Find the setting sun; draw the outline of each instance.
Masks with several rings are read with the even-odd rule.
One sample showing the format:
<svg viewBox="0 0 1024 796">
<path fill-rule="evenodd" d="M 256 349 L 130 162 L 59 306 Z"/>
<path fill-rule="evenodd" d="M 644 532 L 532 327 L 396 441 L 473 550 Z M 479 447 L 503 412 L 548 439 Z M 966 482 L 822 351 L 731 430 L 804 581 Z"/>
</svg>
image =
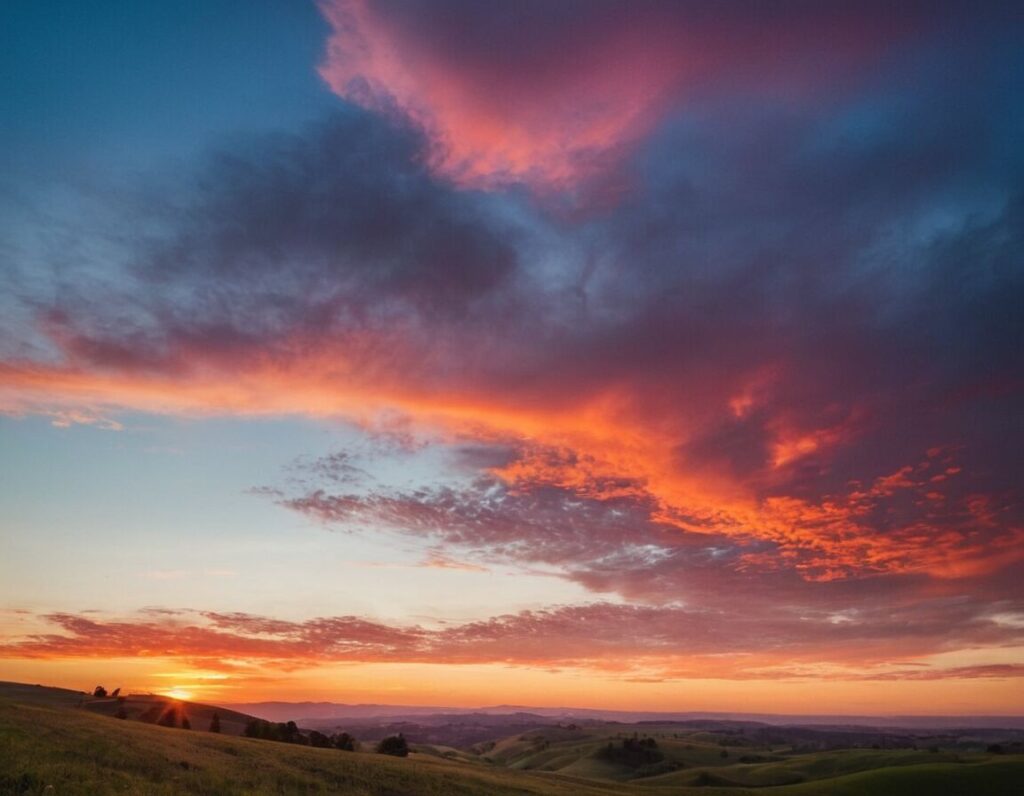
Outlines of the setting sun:
<svg viewBox="0 0 1024 796">
<path fill-rule="evenodd" d="M 176 700 L 185 701 L 193 699 L 193 692 L 182 688 L 175 688 L 166 692 L 165 695 Z"/>
</svg>

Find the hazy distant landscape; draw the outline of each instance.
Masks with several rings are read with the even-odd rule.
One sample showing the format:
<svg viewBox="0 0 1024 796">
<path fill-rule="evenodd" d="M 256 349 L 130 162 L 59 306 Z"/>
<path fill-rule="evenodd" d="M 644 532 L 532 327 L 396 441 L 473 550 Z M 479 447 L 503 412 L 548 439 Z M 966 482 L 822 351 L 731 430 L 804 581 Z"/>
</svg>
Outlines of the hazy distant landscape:
<svg viewBox="0 0 1024 796">
<path fill-rule="evenodd" d="M 197 793 L 339 793 L 384 796 L 440 794 L 698 794 L 710 795 L 760 793 L 788 796 L 939 793 L 954 796 L 1017 796 L 1024 773 L 1024 729 L 959 726 L 930 730 L 874 726 L 864 719 L 859 726 L 820 726 L 719 719 L 667 719 L 627 722 L 582 715 L 545 716 L 521 711 L 369 716 L 335 719 L 298 720 L 299 732 L 289 743 L 245 737 L 257 717 L 219 707 L 144 695 L 103 696 L 8 682 L 0 686 L 0 794 Z M 354 751 L 314 746 L 315 738 L 333 739 L 343 730 L 358 739 Z M 400 734 L 408 742 L 409 754 L 400 757 L 380 752 L 380 740 Z M 287 705 L 278 703 L 261 718 L 286 722 Z M 219 732 L 209 731 L 213 715 L 219 715 Z M 311 707 L 297 703 L 293 716 Z"/>
</svg>

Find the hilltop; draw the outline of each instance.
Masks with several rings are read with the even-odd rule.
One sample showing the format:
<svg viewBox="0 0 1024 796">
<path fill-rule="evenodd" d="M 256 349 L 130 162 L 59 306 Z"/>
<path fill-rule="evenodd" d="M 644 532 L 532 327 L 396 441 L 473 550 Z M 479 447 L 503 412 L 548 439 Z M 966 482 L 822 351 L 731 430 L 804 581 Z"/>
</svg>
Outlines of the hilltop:
<svg viewBox="0 0 1024 796">
<path fill-rule="evenodd" d="M 411 734 L 412 754 L 404 760 L 367 751 L 349 752 L 217 734 L 199 729 L 199 718 L 216 711 L 237 727 L 252 719 L 248 714 L 151 695 L 102 700 L 70 690 L 0 683 L 0 793 L 143 794 L 343 793 L 370 796 L 533 794 L 552 796 L 630 794 L 697 796 L 740 796 L 762 792 L 777 796 L 852 796 L 941 793 L 945 796 L 1016 796 L 1024 776 L 1024 732 L 983 729 L 905 734 L 858 728 L 800 728 L 727 721 L 546 723 L 512 734 L 496 720 L 490 739 L 458 747 L 420 742 Z M 183 714 L 196 717 L 191 731 L 152 724 L 153 708 L 173 703 Z M 104 703 L 131 705 L 125 720 L 114 719 Z M 526 721 L 525 714 L 514 714 L 514 721 Z"/>
<path fill-rule="evenodd" d="M 353 704 L 322 701 L 314 702 L 263 701 L 243 703 L 229 703 L 227 707 L 269 720 L 310 719 L 316 720 L 337 719 L 420 719 L 424 717 L 477 715 L 500 716 L 527 714 L 542 720 L 583 720 L 614 721 L 626 723 L 704 720 L 734 722 L 753 722 L 773 725 L 895 728 L 916 729 L 985 728 L 1024 730 L 1024 715 L 915 715 L 787 714 L 699 711 L 634 711 L 571 707 L 546 707 L 510 704 L 476 707 L 398 705 L 367 703 Z"/>
</svg>

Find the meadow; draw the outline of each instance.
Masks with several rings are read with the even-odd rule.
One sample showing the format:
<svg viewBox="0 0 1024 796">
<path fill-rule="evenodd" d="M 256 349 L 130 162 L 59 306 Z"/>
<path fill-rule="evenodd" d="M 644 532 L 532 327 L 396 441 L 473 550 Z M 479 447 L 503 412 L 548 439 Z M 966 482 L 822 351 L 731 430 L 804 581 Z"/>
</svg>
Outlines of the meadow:
<svg viewBox="0 0 1024 796">
<path fill-rule="evenodd" d="M 460 749 L 414 744 L 411 756 L 400 759 L 367 751 L 344 752 L 157 725 L 136 718 L 124 720 L 84 707 L 93 701 L 84 695 L 57 689 L 7 685 L 0 688 L 0 794 L 297 794 L 338 793 L 370 796 L 548 794 L 552 796 L 626 794 L 719 796 L 760 793 L 775 796 L 880 796 L 933 793 L 954 796 L 1019 796 L 1024 778 L 1024 754 L 996 754 L 967 746 L 947 749 L 882 749 L 860 748 L 802 751 L 786 743 L 762 745 L 756 733 L 682 728 L 676 724 L 548 726 Z M 659 761 L 653 763 L 604 754 L 610 746 L 617 749 L 632 737 L 653 739 Z M 198 715 L 205 707 L 185 705 Z"/>
</svg>

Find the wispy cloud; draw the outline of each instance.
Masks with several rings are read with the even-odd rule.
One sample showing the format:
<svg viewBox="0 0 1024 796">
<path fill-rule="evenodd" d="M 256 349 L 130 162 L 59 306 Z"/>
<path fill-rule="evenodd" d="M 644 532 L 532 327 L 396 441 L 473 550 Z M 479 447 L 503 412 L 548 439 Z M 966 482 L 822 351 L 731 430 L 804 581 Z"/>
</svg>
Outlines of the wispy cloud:
<svg viewBox="0 0 1024 796">
<path fill-rule="evenodd" d="M 890 664 L 898 650 L 921 658 L 962 645 L 1024 644 L 1022 630 L 991 623 L 975 605 L 938 601 L 904 611 L 868 613 L 849 623 L 835 624 L 824 611 L 814 615 L 761 611 L 754 607 L 744 616 L 712 610 L 596 603 L 523 612 L 431 629 L 415 625 L 392 625 L 353 616 L 326 617 L 297 622 L 241 613 L 167 611 L 161 616 L 98 619 L 70 614 L 52 614 L 41 618 L 57 626 L 61 632 L 5 640 L 0 655 L 10 658 L 97 658 L 130 656 L 180 658 L 208 668 L 211 660 L 235 661 L 229 669 L 262 665 L 284 671 L 332 662 L 419 662 L 461 664 L 498 663 L 537 668 L 570 667 L 632 677 L 643 671 L 665 678 L 755 679 L 777 677 L 856 679 L 927 679 L 1024 676 L 1024 667 L 1017 665 L 946 666 Z M 948 633 L 950 615 L 957 619 L 955 636 Z"/>
</svg>

